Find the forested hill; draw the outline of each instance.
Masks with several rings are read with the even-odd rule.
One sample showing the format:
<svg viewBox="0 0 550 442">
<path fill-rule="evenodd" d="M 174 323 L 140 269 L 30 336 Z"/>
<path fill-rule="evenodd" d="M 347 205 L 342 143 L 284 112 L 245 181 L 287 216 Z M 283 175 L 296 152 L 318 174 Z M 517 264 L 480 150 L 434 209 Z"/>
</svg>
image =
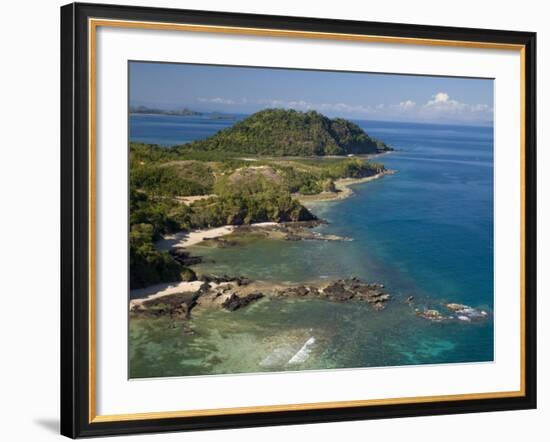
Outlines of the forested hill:
<svg viewBox="0 0 550 442">
<path fill-rule="evenodd" d="M 256 155 L 279 156 L 298 156 L 364 154 L 369 154 L 387 151 L 392 149 L 381 141 L 372 138 L 357 125 L 347 120 L 339 118 L 331 119 L 315 111 L 303 112 L 281 109 L 267 109 L 256 113 L 229 128 L 225 129 L 206 139 L 193 142 L 180 147 L 181 150 L 207 151 L 220 151 Z"/>
</svg>

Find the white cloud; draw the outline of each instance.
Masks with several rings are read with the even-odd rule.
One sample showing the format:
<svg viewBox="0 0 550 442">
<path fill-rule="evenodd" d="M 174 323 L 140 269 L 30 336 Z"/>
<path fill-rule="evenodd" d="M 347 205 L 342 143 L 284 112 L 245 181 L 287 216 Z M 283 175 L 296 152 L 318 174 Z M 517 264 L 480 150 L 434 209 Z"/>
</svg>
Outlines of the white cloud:
<svg viewBox="0 0 550 442">
<path fill-rule="evenodd" d="M 223 105 L 227 105 L 236 104 L 239 102 L 229 99 L 220 97 L 216 97 L 210 98 L 199 97 L 197 100 L 202 103 L 225 104 Z"/>
<path fill-rule="evenodd" d="M 373 108 L 368 105 L 350 105 L 342 102 L 336 103 L 316 103 L 303 100 L 291 100 L 269 99 L 265 99 L 263 100 L 258 100 L 257 104 L 265 105 L 271 107 L 280 107 L 305 111 L 310 110 L 316 110 L 320 112 L 327 111 L 331 112 L 363 114 L 372 112 Z"/>
<path fill-rule="evenodd" d="M 250 100 L 244 97 L 238 100 L 222 97 L 198 98 L 198 102 L 222 105 L 240 105 L 245 104 L 253 108 L 277 107 L 302 111 L 314 110 L 334 116 L 380 119 L 401 119 L 415 121 L 469 122 L 490 121 L 492 118 L 493 108 L 486 104 L 470 104 L 461 102 L 451 97 L 447 92 L 439 91 L 423 104 L 418 104 L 410 99 L 405 99 L 396 104 L 351 104 L 340 102 L 334 103 L 312 102 L 301 99 L 295 100 L 287 100 L 272 98 Z"/>
<path fill-rule="evenodd" d="M 446 92 L 439 91 L 419 109 L 419 116 L 428 120 L 438 120 L 464 122 L 466 123 L 471 122 L 488 121 L 492 120 L 493 114 L 493 108 L 487 104 L 471 104 L 462 102 L 453 98 Z"/>
<path fill-rule="evenodd" d="M 445 92 L 438 92 L 424 105 L 426 108 L 438 111 L 445 112 L 451 111 L 452 112 L 457 111 L 468 110 L 468 105 L 466 104 L 450 98 L 449 94 Z"/>
<path fill-rule="evenodd" d="M 417 104 L 413 101 L 411 100 L 407 100 L 399 103 L 399 107 L 404 110 L 409 110 L 413 109 L 416 105 Z"/>
<path fill-rule="evenodd" d="M 449 94 L 448 94 L 444 92 L 439 92 L 433 96 L 433 100 L 429 101 L 427 104 L 429 105 L 441 103 L 445 103 L 449 102 Z"/>
</svg>

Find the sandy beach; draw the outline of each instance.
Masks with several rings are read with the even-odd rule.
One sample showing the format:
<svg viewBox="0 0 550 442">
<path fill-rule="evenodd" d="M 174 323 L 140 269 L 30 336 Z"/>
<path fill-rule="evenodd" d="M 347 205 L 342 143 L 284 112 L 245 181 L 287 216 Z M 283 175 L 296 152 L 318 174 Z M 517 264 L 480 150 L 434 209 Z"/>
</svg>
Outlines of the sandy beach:
<svg viewBox="0 0 550 442">
<path fill-rule="evenodd" d="M 184 248 L 192 246 L 209 239 L 219 238 L 233 233 L 239 226 L 229 225 L 208 229 L 203 229 L 192 231 L 183 231 L 172 234 L 165 235 L 163 239 L 155 243 L 155 247 L 160 251 L 168 251 L 173 248 Z M 263 222 L 261 223 L 254 223 L 246 226 L 249 227 L 255 227 L 259 228 L 276 226 L 279 224 L 275 222 Z"/>
<path fill-rule="evenodd" d="M 174 247 L 179 248 L 185 248 L 199 243 L 207 239 L 211 239 L 221 237 L 230 234 L 235 230 L 235 226 L 229 225 L 210 229 L 204 229 L 192 231 L 183 231 L 167 235 L 161 240 L 154 244 L 156 248 L 161 251 L 167 251 Z"/>
<path fill-rule="evenodd" d="M 334 183 L 337 190 L 336 192 L 324 192 L 312 195 L 306 195 L 294 194 L 292 196 L 303 204 L 313 202 L 335 201 L 348 198 L 354 194 L 351 186 L 372 181 L 380 178 L 386 175 L 394 174 L 395 170 L 387 170 L 385 171 L 368 177 L 360 178 L 345 178 L 336 180 Z"/>
<path fill-rule="evenodd" d="M 146 301 L 178 293 L 187 292 L 196 292 L 202 284 L 202 281 L 195 281 L 187 282 L 181 281 L 183 282 L 164 283 L 130 291 L 130 309 L 141 304 Z"/>
</svg>

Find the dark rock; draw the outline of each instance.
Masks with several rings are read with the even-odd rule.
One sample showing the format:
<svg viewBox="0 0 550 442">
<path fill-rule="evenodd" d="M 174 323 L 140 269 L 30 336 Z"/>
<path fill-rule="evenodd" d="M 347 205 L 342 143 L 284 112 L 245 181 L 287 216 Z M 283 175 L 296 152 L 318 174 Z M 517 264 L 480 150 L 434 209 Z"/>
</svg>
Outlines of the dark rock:
<svg viewBox="0 0 550 442">
<path fill-rule="evenodd" d="M 187 251 L 181 248 L 173 248 L 168 252 L 176 261 L 184 266 L 189 266 L 198 264 L 202 262 L 202 258 L 198 256 L 193 256 Z"/>
<path fill-rule="evenodd" d="M 181 273 L 181 277 L 182 281 L 188 281 L 186 282 L 198 280 L 197 279 L 197 276 L 195 272 L 191 269 L 189 268 L 185 268 Z"/>
<path fill-rule="evenodd" d="M 343 302 L 354 300 L 367 302 L 374 305 L 376 310 L 380 310 L 384 308 L 384 304 L 390 300 L 390 295 L 384 292 L 379 289 L 380 285 L 361 282 L 357 277 L 348 279 L 335 281 L 330 283 L 323 288 L 312 285 L 303 285 L 286 287 L 278 290 L 277 295 L 283 297 L 296 297 L 323 298 L 330 301 Z"/>
<path fill-rule="evenodd" d="M 355 294 L 354 292 L 347 289 L 343 281 L 338 281 L 331 284 L 324 289 L 323 292 L 328 299 L 336 301 L 347 301 L 353 298 Z"/>
<path fill-rule="evenodd" d="M 291 287 L 278 291 L 279 296 L 287 296 L 300 297 L 304 297 L 311 294 L 318 295 L 319 293 L 317 289 L 301 285 L 302 286 L 297 286 Z"/>
<path fill-rule="evenodd" d="M 210 286 L 209 282 L 205 281 L 204 281 L 199 288 L 199 290 L 195 293 L 197 293 L 197 297 L 202 295 L 206 293 L 210 290 Z"/>
<path fill-rule="evenodd" d="M 236 278 L 235 278 L 234 282 L 235 282 L 237 286 L 245 286 L 251 283 L 252 281 L 249 279 L 241 276 Z"/>
<path fill-rule="evenodd" d="M 132 310 L 132 312 L 141 315 L 154 317 L 167 316 L 178 319 L 188 319 L 193 308 L 196 304 L 196 301 L 200 295 L 198 291 L 193 293 L 184 292 L 144 301 L 141 306 Z"/>
<path fill-rule="evenodd" d="M 244 286 L 250 284 L 251 280 L 245 277 L 241 276 L 233 277 L 234 276 L 222 275 L 222 276 L 203 274 L 205 275 L 201 275 L 200 280 L 206 283 L 213 283 L 217 284 L 224 283 L 230 283 L 228 282 L 234 283 L 238 286 Z"/>
<path fill-rule="evenodd" d="M 234 311 L 241 308 L 246 306 L 252 302 L 264 297 L 263 293 L 255 292 L 257 293 L 252 293 L 244 296 L 240 296 L 233 294 L 227 299 L 223 302 L 222 307 L 230 311 Z"/>
<path fill-rule="evenodd" d="M 304 238 L 303 237 L 292 233 L 288 233 L 285 238 L 288 241 L 300 241 Z"/>
</svg>

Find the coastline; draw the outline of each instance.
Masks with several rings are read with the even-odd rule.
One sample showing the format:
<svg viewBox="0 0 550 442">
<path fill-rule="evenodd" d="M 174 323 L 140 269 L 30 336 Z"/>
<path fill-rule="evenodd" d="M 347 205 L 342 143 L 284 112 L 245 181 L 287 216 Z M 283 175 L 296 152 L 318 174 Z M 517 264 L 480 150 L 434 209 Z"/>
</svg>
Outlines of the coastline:
<svg viewBox="0 0 550 442">
<path fill-rule="evenodd" d="M 181 231 L 176 233 L 165 235 L 164 238 L 155 243 L 155 247 L 160 251 L 168 251 L 173 248 L 186 248 L 200 243 L 209 239 L 216 239 L 234 233 L 238 228 L 243 226 L 231 225 L 227 225 L 208 229 L 201 229 L 189 231 Z M 386 175 L 391 175 L 395 173 L 395 170 L 386 170 L 377 174 L 361 178 L 344 178 L 334 181 L 337 192 L 324 192 L 312 195 L 308 195 L 292 194 L 293 197 L 303 204 L 317 202 L 326 202 L 342 200 L 351 197 L 354 193 L 351 187 L 355 185 L 370 182 L 379 179 Z M 182 204 L 189 204 L 197 200 L 209 197 L 212 195 L 204 196 L 191 196 L 178 199 Z M 252 228 L 271 227 L 279 225 L 282 223 L 270 222 L 262 222 L 244 226 Z"/>
<path fill-rule="evenodd" d="M 377 174 L 361 178 L 345 178 L 339 179 L 334 182 L 336 188 L 336 192 L 324 192 L 312 195 L 307 195 L 293 194 L 293 198 L 297 199 L 302 204 L 317 202 L 329 202 L 342 200 L 351 197 L 354 193 L 351 187 L 355 185 L 369 182 L 381 178 L 386 175 L 391 175 L 395 173 L 395 170 L 386 170 Z"/>
<path fill-rule="evenodd" d="M 283 223 L 269 222 L 263 222 L 244 226 L 228 225 L 207 229 L 202 229 L 190 231 L 182 231 L 167 235 L 155 243 L 155 249 L 167 252 L 171 250 L 188 248 L 207 240 L 215 240 L 235 233 L 239 230 L 252 230 L 260 229 L 270 237 L 276 239 L 285 239 L 285 234 L 279 231 L 284 225 Z M 139 308 L 146 302 L 185 292 L 185 293 L 196 292 L 200 287 L 203 281 L 198 280 L 190 282 L 182 281 L 167 282 L 130 291 L 130 309 Z M 372 181 L 389 174 L 394 174 L 396 170 L 387 170 L 371 176 L 360 178 L 345 178 L 334 181 L 338 192 L 325 192 L 320 194 L 295 196 L 301 203 L 312 202 L 337 201 L 348 198 L 354 194 L 351 186 Z M 304 239 L 312 239 L 345 241 L 352 239 L 330 235 L 318 235 L 314 233 Z M 266 283 L 272 288 L 293 285 L 270 283 Z M 259 281 L 255 281 L 256 284 L 264 285 Z"/>
<path fill-rule="evenodd" d="M 172 234 L 166 235 L 163 239 L 156 242 L 155 247 L 160 251 L 168 251 L 173 248 L 186 248 L 197 244 L 205 240 L 218 238 L 233 233 L 237 226 L 229 225 L 208 229 L 204 229 L 189 231 L 182 231 Z"/>
<path fill-rule="evenodd" d="M 191 312 L 205 308 L 216 308 L 232 312 L 243 308 L 261 299 L 318 299 L 334 302 L 335 304 L 347 302 L 366 302 L 373 311 L 383 311 L 393 298 L 382 283 L 362 281 L 355 277 L 344 279 L 338 279 L 297 283 L 251 280 L 244 277 L 219 277 L 207 276 L 199 280 L 174 284 L 165 284 L 157 293 L 151 293 L 156 287 L 137 290 L 130 292 L 135 296 L 137 291 L 150 291 L 148 297 L 130 299 L 129 310 L 133 315 L 144 317 L 159 317 L 166 316 L 174 319 L 187 320 L 191 318 Z M 433 302 L 428 305 L 416 302 L 414 296 L 409 296 L 403 301 L 412 315 L 433 322 L 474 323 L 487 320 L 492 314 L 487 310 L 455 302 L 443 301 Z"/>
<path fill-rule="evenodd" d="M 144 302 L 164 297 L 184 292 L 189 293 L 193 293 L 197 291 L 203 283 L 200 281 L 193 281 L 189 282 L 183 281 L 178 282 L 168 283 L 162 283 L 138 289 L 130 290 L 130 299 L 129 303 L 130 309 L 142 305 Z"/>
</svg>

